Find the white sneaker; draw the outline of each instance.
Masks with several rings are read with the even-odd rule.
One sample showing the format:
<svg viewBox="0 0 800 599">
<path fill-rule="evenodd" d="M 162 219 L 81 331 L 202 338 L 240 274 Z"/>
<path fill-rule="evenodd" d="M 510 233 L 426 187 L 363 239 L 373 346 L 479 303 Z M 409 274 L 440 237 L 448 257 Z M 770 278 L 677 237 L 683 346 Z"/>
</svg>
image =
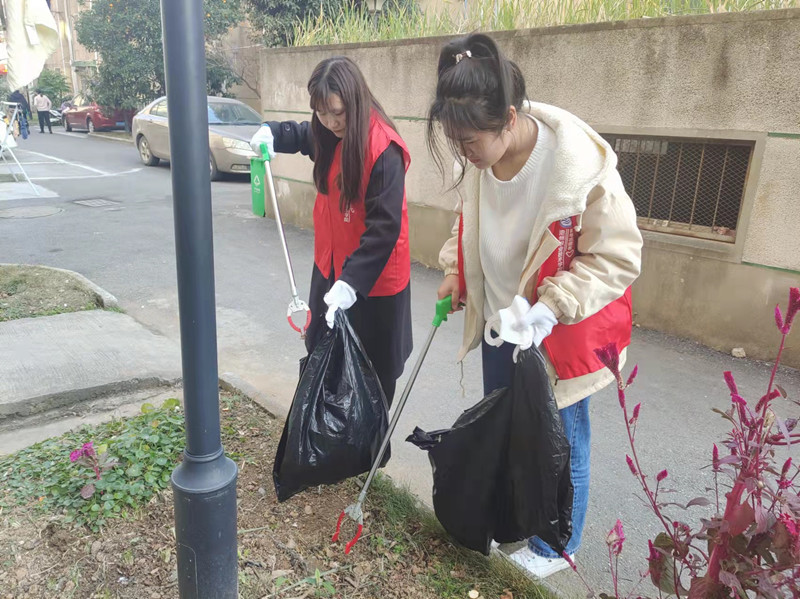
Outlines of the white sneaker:
<svg viewBox="0 0 800 599">
<path fill-rule="evenodd" d="M 565 558 L 548 558 L 537 555 L 527 547 L 525 547 L 509 555 L 512 562 L 532 576 L 539 579 L 543 579 L 559 571 L 569 568 L 571 567 Z M 574 554 L 569 557 L 574 561 Z"/>
</svg>

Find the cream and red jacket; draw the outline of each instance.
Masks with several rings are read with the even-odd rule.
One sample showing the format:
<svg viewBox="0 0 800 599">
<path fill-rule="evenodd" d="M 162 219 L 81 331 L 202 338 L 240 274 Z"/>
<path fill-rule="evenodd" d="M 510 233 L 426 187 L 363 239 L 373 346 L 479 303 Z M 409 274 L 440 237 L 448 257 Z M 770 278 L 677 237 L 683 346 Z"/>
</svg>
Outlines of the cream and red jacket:
<svg viewBox="0 0 800 599">
<path fill-rule="evenodd" d="M 518 293 L 532 302 L 541 301 L 555 312 L 558 323 L 542 347 L 559 408 L 564 408 L 598 391 L 615 380 L 597 359 L 592 350 L 613 341 L 621 350 L 620 365 L 624 365 L 632 325 L 631 286 L 640 273 L 642 241 L 633 204 L 626 192 L 616 168 L 617 158 L 607 142 L 584 122 L 566 111 L 546 104 L 526 103 L 524 110 L 552 128 L 557 141 L 553 171 L 545 197 L 533 226 Z M 484 333 L 484 277 L 480 259 L 480 171 L 469 166 L 457 190 L 459 199 L 456 209 L 459 215 L 451 236 L 440 252 L 440 263 L 446 274 L 459 274 L 466 303 L 463 344 L 458 355 L 459 361 L 480 344 Z"/>
</svg>

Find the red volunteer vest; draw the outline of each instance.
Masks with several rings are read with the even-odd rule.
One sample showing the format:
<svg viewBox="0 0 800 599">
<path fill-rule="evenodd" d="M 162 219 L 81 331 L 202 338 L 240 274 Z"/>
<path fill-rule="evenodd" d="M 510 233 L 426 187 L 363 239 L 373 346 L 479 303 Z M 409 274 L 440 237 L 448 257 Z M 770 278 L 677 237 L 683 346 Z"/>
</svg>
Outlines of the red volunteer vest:
<svg viewBox="0 0 800 599">
<path fill-rule="evenodd" d="M 366 229 L 366 213 L 364 200 L 371 172 L 378 157 L 394 142 L 403 150 L 406 173 L 410 164 L 410 155 L 404 142 L 398 133 L 373 112 L 370 123 L 360 196 L 357 200 L 352 202 L 349 211 L 343 214 L 340 209 L 340 191 L 336 182 L 341 172 L 341 142 L 337 145 L 328 176 L 328 195 L 317 193 L 313 215 L 315 234 L 315 264 L 325 277 L 329 278 L 332 264 L 336 280 L 340 277 L 345 260 L 359 247 L 361 238 Z M 410 254 L 406 197 L 404 193 L 400 236 L 385 267 L 369 294 L 370 298 L 395 295 L 405 289 L 410 280 Z"/>
<path fill-rule="evenodd" d="M 605 366 L 594 355 L 594 350 L 614 341 L 620 352 L 630 344 L 632 324 L 632 296 L 630 286 L 620 298 L 612 302 L 595 314 L 575 324 L 569 325 L 560 323 L 555 326 L 550 336 L 544 339 L 543 345 L 559 379 L 571 379 L 599 371 Z M 559 242 L 559 246 L 548 258 L 539 270 L 536 288 L 540 286 L 545 278 L 553 276 L 560 271 L 568 270 L 577 252 L 577 215 L 551 224 L 549 228 Z M 463 297 L 466 291 L 466 282 L 464 277 L 462 239 L 463 233 L 463 215 L 459 222 L 458 259 L 460 286 Z M 533 304 L 539 298 L 529 298 Z"/>
</svg>

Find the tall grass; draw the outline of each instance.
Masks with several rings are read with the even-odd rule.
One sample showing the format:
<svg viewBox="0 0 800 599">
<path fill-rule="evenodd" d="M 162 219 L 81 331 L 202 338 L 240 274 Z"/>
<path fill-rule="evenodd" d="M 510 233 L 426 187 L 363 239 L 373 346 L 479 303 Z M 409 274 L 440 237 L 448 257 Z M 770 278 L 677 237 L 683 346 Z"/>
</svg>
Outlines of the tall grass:
<svg viewBox="0 0 800 599">
<path fill-rule="evenodd" d="M 296 46 L 324 45 L 400 39 L 459 34 L 476 30 L 493 31 L 612 21 L 682 15 L 763 10 L 800 6 L 800 0 L 467 0 L 465 9 L 459 1 L 452 6 L 450 11 L 424 12 L 413 8 L 403 7 L 373 15 L 364 8 L 353 3 L 346 3 L 335 10 L 320 8 L 320 12 L 295 24 L 293 40 Z"/>
</svg>

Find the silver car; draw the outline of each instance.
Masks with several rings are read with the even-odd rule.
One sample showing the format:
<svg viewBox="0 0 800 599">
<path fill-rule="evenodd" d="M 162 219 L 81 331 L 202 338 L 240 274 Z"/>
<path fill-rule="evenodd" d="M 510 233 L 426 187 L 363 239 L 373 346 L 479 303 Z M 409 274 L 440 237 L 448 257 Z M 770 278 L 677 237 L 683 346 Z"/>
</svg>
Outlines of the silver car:
<svg viewBox="0 0 800 599">
<path fill-rule="evenodd" d="M 255 155 L 250 146 L 249 141 L 261 125 L 261 118 L 257 112 L 242 102 L 233 99 L 208 96 L 209 147 L 209 159 L 211 179 L 218 180 L 221 173 L 248 173 L 250 169 L 250 158 Z M 132 134 L 143 163 L 148 166 L 157 166 L 161 160 L 170 161 L 170 144 L 168 130 L 168 110 L 166 97 L 162 97 L 153 102 L 134 116 L 132 126 Z"/>
</svg>

